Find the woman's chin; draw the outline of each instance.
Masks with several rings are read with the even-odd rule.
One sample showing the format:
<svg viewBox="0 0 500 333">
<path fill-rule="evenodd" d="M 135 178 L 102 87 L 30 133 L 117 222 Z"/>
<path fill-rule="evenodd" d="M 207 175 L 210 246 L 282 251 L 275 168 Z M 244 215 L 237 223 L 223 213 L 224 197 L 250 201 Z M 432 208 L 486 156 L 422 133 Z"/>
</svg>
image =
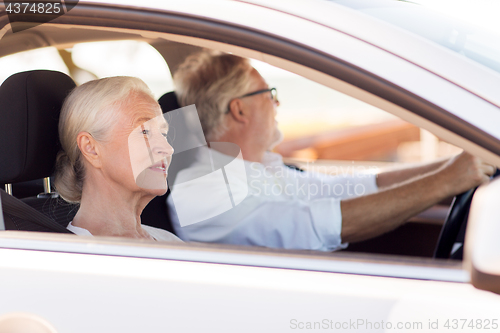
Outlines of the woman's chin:
<svg viewBox="0 0 500 333">
<path fill-rule="evenodd" d="M 165 189 L 144 189 L 147 193 L 156 196 L 161 196 L 167 193 L 168 187 Z"/>
<path fill-rule="evenodd" d="M 167 192 L 168 188 L 166 178 L 166 174 L 148 169 L 142 171 L 136 179 L 137 186 L 143 189 L 149 193 L 159 196 L 163 195 Z"/>
</svg>

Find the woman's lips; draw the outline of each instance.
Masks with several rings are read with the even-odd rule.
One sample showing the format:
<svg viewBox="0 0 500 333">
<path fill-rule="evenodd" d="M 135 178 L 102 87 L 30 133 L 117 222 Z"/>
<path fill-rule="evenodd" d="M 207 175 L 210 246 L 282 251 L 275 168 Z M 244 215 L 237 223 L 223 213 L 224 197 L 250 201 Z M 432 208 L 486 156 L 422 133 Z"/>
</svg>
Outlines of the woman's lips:
<svg viewBox="0 0 500 333">
<path fill-rule="evenodd" d="M 161 161 L 149 167 L 149 169 L 155 172 L 164 173 L 162 174 L 167 174 L 167 165 L 164 160 Z"/>
</svg>

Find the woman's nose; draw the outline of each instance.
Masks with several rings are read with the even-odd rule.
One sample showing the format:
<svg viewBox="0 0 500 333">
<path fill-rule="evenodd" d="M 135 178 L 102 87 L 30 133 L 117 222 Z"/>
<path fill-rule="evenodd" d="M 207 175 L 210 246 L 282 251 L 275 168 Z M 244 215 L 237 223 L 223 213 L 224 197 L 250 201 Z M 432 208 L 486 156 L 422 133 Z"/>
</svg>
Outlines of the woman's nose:
<svg viewBox="0 0 500 333">
<path fill-rule="evenodd" d="M 174 152 L 174 150 L 172 146 L 170 145 L 166 139 L 165 139 L 161 141 L 164 141 L 160 143 L 160 142 L 154 147 L 153 152 L 155 154 L 164 155 L 164 157 L 172 156 Z"/>
<path fill-rule="evenodd" d="M 156 145 L 153 150 L 153 153 L 156 154 L 160 155 L 164 155 L 164 157 L 171 156 L 174 154 L 174 149 L 165 139 L 165 143 L 161 145 Z"/>
</svg>

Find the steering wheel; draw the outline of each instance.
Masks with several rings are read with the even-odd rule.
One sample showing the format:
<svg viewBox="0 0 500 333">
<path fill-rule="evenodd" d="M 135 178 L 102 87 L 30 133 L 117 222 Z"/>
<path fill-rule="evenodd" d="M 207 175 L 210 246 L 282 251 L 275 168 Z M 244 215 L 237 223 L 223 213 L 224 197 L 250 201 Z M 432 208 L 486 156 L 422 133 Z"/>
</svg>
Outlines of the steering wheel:
<svg viewBox="0 0 500 333">
<path fill-rule="evenodd" d="M 474 194 L 478 187 L 476 187 L 458 195 L 454 198 L 444 224 L 442 228 L 434 254 L 434 258 L 441 258 L 446 259 L 454 256 L 455 250 L 452 254 L 453 247 L 457 241 L 462 243 L 460 247 L 463 247 L 463 240 L 471 203 Z M 495 173 L 491 178 L 492 179 L 500 175 L 500 170 L 497 169 Z M 457 257 L 457 259 L 461 259 L 461 251 Z"/>
</svg>

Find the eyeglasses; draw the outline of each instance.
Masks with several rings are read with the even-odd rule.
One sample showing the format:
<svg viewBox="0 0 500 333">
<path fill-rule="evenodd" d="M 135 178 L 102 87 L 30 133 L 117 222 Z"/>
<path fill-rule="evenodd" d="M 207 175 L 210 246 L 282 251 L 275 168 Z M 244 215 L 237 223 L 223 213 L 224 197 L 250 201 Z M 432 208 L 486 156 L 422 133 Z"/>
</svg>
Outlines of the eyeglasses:
<svg viewBox="0 0 500 333">
<path fill-rule="evenodd" d="M 279 103 L 277 95 L 277 89 L 273 87 L 274 88 L 265 89 L 261 90 L 246 94 L 242 96 L 236 97 L 239 99 L 256 95 L 265 93 L 270 92 L 271 96 L 270 96 L 273 102 L 273 103 L 277 104 Z M 228 105 L 228 110 L 225 112 L 228 113 L 230 112 Z"/>
<path fill-rule="evenodd" d="M 239 98 L 249 97 L 252 96 L 268 92 L 272 93 L 271 94 L 271 98 L 274 103 L 278 103 L 277 93 L 277 89 L 273 87 L 274 88 L 265 89 L 254 92 L 238 97 Z"/>
</svg>

